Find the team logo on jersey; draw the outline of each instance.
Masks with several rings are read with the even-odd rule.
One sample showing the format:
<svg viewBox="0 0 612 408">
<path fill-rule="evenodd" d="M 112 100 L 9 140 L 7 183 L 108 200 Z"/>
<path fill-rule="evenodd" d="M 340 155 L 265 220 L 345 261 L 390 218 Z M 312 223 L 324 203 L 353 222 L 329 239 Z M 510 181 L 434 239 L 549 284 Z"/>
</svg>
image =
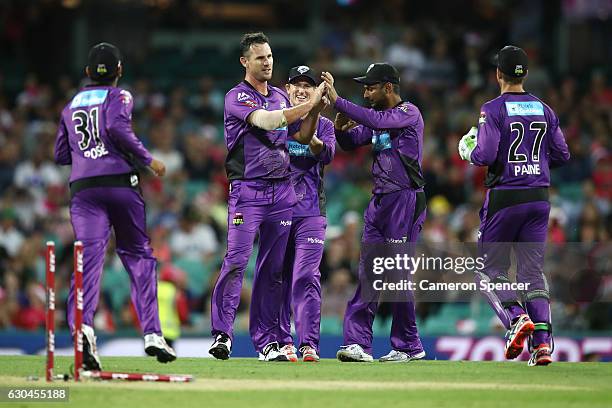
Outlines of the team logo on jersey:
<svg viewBox="0 0 612 408">
<path fill-rule="evenodd" d="M 132 187 L 136 187 L 137 186 L 139 182 L 138 177 L 135 173 L 134 175 L 131 175 L 130 179 L 130 183 Z"/>
<path fill-rule="evenodd" d="M 237 99 L 239 103 L 240 101 L 242 105 L 247 106 L 251 108 L 253 108 L 257 107 L 257 104 L 248 93 L 243 92 L 239 92 L 237 95 Z"/>
<path fill-rule="evenodd" d="M 486 112 L 482 111 L 481 110 L 478 122 L 479 125 L 482 125 L 486 123 L 486 121 L 487 117 Z"/>
<path fill-rule="evenodd" d="M 516 75 L 522 75 L 524 73 L 523 66 L 524 65 L 516 65 L 515 67 L 515 71 L 514 71 Z"/>
<path fill-rule="evenodd" d="M 404 112 L 408 112 L 409 108 L 409 105 L 407 103 L 403 103 L 396 108 Z"/>
<path fill-rule="evenodd" d="M 285 101 L 281 101 L 280 104 L 280 109 L 285 109 L 286 107 L 286 103 Z"/>
<path fill-rule="evenodd" d="M 240 225 L 244 224 L 244 221 L 243 214 L 238 212 L 234 214 L 233 221 L 232 220 L 233 225 Z"/>
</svg>

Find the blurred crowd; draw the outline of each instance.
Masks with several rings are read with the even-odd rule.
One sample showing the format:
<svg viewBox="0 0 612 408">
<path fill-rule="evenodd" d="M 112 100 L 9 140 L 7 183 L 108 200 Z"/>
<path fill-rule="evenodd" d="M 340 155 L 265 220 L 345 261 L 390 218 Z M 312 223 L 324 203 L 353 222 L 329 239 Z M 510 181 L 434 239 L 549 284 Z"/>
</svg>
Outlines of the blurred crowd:
<svg viewBox="0 0 612 408">
<path fill-rule="evenodd" d="M 130 90 L 134 97 L 133 125 L 137 134 L 155 157 L 167 164 L 167 177 L 159 179 L 146 175 L 143 184 L 150 235 L 159 266 L 160 281 L 171 283 L 176 289 L 176 308 L 184 331 L 208 332 L 210 294 L 225 250 L 228 184 L 224 169 L 225 150 L 222 121 L 224 93 L 238 80 L 208 76 L 206 72 L 188 86 L 179 82 L 160 88 L 150 77 L 133 75 L 119 85 Z M 402 74 L 402 96 L 419 107 L 425 119 L 424 169 L 429 212 L 421 238 L 425 242 L 475 242 L 479 223 L 478 213 L 484 197 L 484 171 L 460 160 L 456 150 L 459 139 L 477 120 L 481 104 L 499 94 L 489 56 L 503 44 L 477 32 L 463 31 L 446 35 L 438 30 L 425 31 L 408 28 L 389 38 L 373 29 L 329 30 L 313 55 L 303 55 L 303 62 L 336 75 L 339 94 L 362 104 L 361 88 L 349 78 L 362 73 L 373 61 L 388 61 L 396 66 Z M 53 164 L 55 134 L 60 111 L 83 84 L 82 79 L 67 75 L 45 84 L 33 74 L 27 74 L 20 92 L 14 95 L 5 92 L 0 74 L 0 329 L 36 330 L 44 326 L 44 242 L 51 239 L 57 243 L 58 306 L 64 305 L 72 266 L 72 232 L 68 210 L 69 198 L 67 180 L 70 169 Z M 541 50 L 535 45 L 525 47 L 531 59 L 526 89 L 542 98 L 557 113 L 573 158 L 568 166 L 553 172 L 549 240 L 555 243 L 577 242 L 585 244 L 610 243 L 612 231 L 612 85 L 602 70 L 589 72 L 583 78 L 556 75 L 539 63 Z M 323 285 L 322 332 L 338 333 L 345 306 L 355 287 L 363 211 L 369 199 L 371 187 L 369 147 L 347 155 L 340 148 L 324 174 L 328 199 L 328 227 L 325 252 L 321 267 Z M 110 243 L 95 326 L 100 332 L 110 332 L 138 326 L 129 297 L 129 280 Z M 553 303 L 555 330 L 587 330 L 610 329 L 611 315 L 609 304 L 573 301 Z M 419 318 L 424 330 L 451 310 L 466 305 L 419 304 Z M 237 323 L 239 331 L 248 327 L 248 303 L 255 253 L 248 269 Z M 464 321 L 473 318 L 473 305 L 466 314 L 444 320 L 448 333 L 472 326 Z M 283 85 L 286 73 L 276 68 L 274 85 Z M 477 312 L 487 325 L 492 321 L 492 313 Z M 330 109 L 324 113 L 332 119 L 334 114 Z"/>
</svg>

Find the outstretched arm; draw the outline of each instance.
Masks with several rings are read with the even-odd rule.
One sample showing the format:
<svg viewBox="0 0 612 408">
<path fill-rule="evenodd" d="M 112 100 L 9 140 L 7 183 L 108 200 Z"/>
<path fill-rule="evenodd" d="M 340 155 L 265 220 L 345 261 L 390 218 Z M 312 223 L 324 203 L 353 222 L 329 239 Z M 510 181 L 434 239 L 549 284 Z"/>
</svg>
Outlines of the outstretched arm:
<svg viewBox="0 0 612 408">
<path fill-rule="evenodd" d="M 389 129 L 404 128 L 414 122 L 414 116 L 405 111 L 395 109 L 383 111 L 379 111 L 359 106 L 339 96 L 334 87 L 334 80 L 332 75 L 328 72 L 322 72 L 322 79 L 326 85 L 329 98 L 334 108 L 356 122 L 372 129 Z"/>
</svg>

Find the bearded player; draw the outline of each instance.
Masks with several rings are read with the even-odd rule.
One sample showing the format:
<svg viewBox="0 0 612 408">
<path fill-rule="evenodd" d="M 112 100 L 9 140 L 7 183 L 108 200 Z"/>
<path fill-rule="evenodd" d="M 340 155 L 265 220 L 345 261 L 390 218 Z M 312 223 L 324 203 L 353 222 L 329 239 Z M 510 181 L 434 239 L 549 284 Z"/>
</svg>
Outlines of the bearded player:
<svg viewBox="0 0 612 408">
<path fill-rule="evenodd" d="M 331 103 L 339 113 L 334 122 L 338 144 L 345 150 L 352 150 L 361 146 L 372 145 L 374 158 L 372 168 L 374 183 L 371 200 L 364 214 L 364 227 L 359 268 L 360 283 L 353 298 L 348 303 L 344 318 L 344 345 L 337 353 L 337 359 L 347 362 L 372 362 L 372 326 L 379 301 L 362 296 L 366 259 L 365 248 L 397 242 L 415 243 L 425 220 L 426 197 L 423 190 L 424 180 L 421 168 L 424 123 L 419 109 L 414 105 L 401 99 L 398 70 L 386 63 L 374 63 L 368 69 L 365 75 L 354 80 L 363 85 L 364 97 L 372 109 L 356 105 L 337 95 L 332 75 L 324 72 L 322 76 L 328 89 L 327 95 Z M 424 358 L 425 354 L 418 334 L 414 302 L 407 299 L 392 303 L 391 351 L 378 360 L 382 362 L 406 362 Z"/>
<path fill-rule="evenodd" d="M 289 361 L 288 357 L 280 350 L 278 329 L 282 302 L 281 289 L 283 261 L 293 217 L 293 207 L 296 201 L 293 185 L 289 178 L 289 156 L 286 141 L 290 133 L 299 143 L 310 144 L 322 105 L 323 85 L 316 89 L 311 100 L 292 107 L 284 91 L 268 84 L 273 72 L 273 57 L 268 38 L 262 33 L 251 33 L 242 36 L 240 61 L 245 69 L 245 79 L 226 94 L 224 113 L 225 139 L 228 150 L 225 169 L 230 182 L 227 249 L 219 276 L 213 290 L 211 311 L 212 331 L 215 340 L 208 352 L 216 358 L 224 360 L 230 358 L 233 335 L 233 325 L 239 301 L 244 272 L 253 248 L 255 237 L 259 232 L 259 249 L 254 276 L 250 314 L 250 333 L 256 351 L 262 354 L 264 361 Z M 300 124 L 294 124 L 304 117 Z"/>
<path fill-rule="evenodd" d="M 528 289 L 519 296 L 512 290 L 498 290 L 485 293 L 489 302 L 507 329 L 505 355 L 507 359 L 514 359 L 522 353 L 526 339 L 530 339 L 528 347 L 531 353 L 528 366 L 551 364 L 553 347 L 549 289 L 543 272 L 544 252 L 550 207 L 548 196 L 551 168 L 563 165 L 569 160 L 570 154 L 556 114 L 541 100 L 525 91 L 523 85 L 528 72 L 528 57 L 522 49 L 514 46 L 506 46 L 498 52 L 496 76 L 502 95 L 482 105 L 478 126 L 461 139 L 458 149 L 462 158 L 478 166 L 488 166 L 485 185 L 488 189 L 484 204 L 480 213 L 479 248 L 482 255 L 487 254 L 484 270 L 477 272 L 477 279 L 498 283 L 509 283 L 510 251 L 512 246 L 517 256 L 517 281 L 528 284 Z"/>
</svg>

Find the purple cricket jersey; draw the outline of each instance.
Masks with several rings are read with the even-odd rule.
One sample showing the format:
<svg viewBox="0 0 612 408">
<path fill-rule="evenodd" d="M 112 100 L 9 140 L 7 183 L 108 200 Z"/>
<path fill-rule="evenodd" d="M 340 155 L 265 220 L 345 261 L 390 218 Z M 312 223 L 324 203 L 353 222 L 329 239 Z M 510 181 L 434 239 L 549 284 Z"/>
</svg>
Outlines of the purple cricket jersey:
<svg viewBox="0 0 612 408">
<path fill-rule="evenodd" d="M 132 130 L 131 122 L 133 99 L 128 91 L 112 86 L 99 86 L 91 85 L 81 89 L 62 111 L 55 146 L 55 160 L 57 164 L 71 165 L 70 182 L 84 178 L 129 173 L 135 169 L 134 158 L 140 165 L 149 166 L 153 158 Z"/>
<path fill-rule="evenodd" d="M 266 180 L 285 179 L 289 177 L 289 157 L 287 147 L 287 135 L 290 130 L 297 130 L 294 126 L 284 127 L 269 131 L 258 128 L 248 123 L 247 118 L 252 112 L 262 109 L 270 111 L 284 109 L 290 106 L 289 100 L 285 92 L 278 88 L 268 85 L 268 91 L 267 96 L 262 95 L 249 82 L 243 81 L 228 92 L 225 97 L 224 120 L 224 134 L 228 152 L 225 165 L 227 174 L 229 180 L 244 179 L 262 179 Z"/>
<path fill-rule="evenodd" d="M 550 186 L 550 169 L 564 164 L 569 160 L 570 154 L 556 115 L 551 108 L 536 97 L 526 92 L 507 92 L 483 105 L 481 109 L 476 147 L 471 154 L 471 162 L 478 166 L 489 166 L 485 182 L 485 187 L 503 189 L 545 187 Z"/>
<path fill-rule="evenodd" d="M 323 150 L 315 156 L 307 145 L 299 143 L 289 135 L 288 146 L 291 170 L 290 176 L 297 196 L 297 203 L 293 209 L 293 218 L 325 215 L 325 205 L 326 199 L 323 180 L 324 172 L 324 166 L 330 163 L 335 153 L 335 145 L 336 141 L 333 122 L 324 117 L 320 117 L 314 135 L 323 141 Z"/>
<path fill-rule="evenodd" d="M 421 168 L 424 124 L 422 116 L 418 108 L 409 102 L 402 102 L 390 109 L 379 111 L 358 106 L 338 96 L 334 107 L 360 125 L 346 132 L 336 131 L 337 143 L 345 150 L 351 150 L 371 143 L 373 147 L 374 160 L 372 166 L 372 172 L 374 180 L 373 194 L 388 193 L 406 189 L 421 189 L 425 184 Z"/>
</svg>

